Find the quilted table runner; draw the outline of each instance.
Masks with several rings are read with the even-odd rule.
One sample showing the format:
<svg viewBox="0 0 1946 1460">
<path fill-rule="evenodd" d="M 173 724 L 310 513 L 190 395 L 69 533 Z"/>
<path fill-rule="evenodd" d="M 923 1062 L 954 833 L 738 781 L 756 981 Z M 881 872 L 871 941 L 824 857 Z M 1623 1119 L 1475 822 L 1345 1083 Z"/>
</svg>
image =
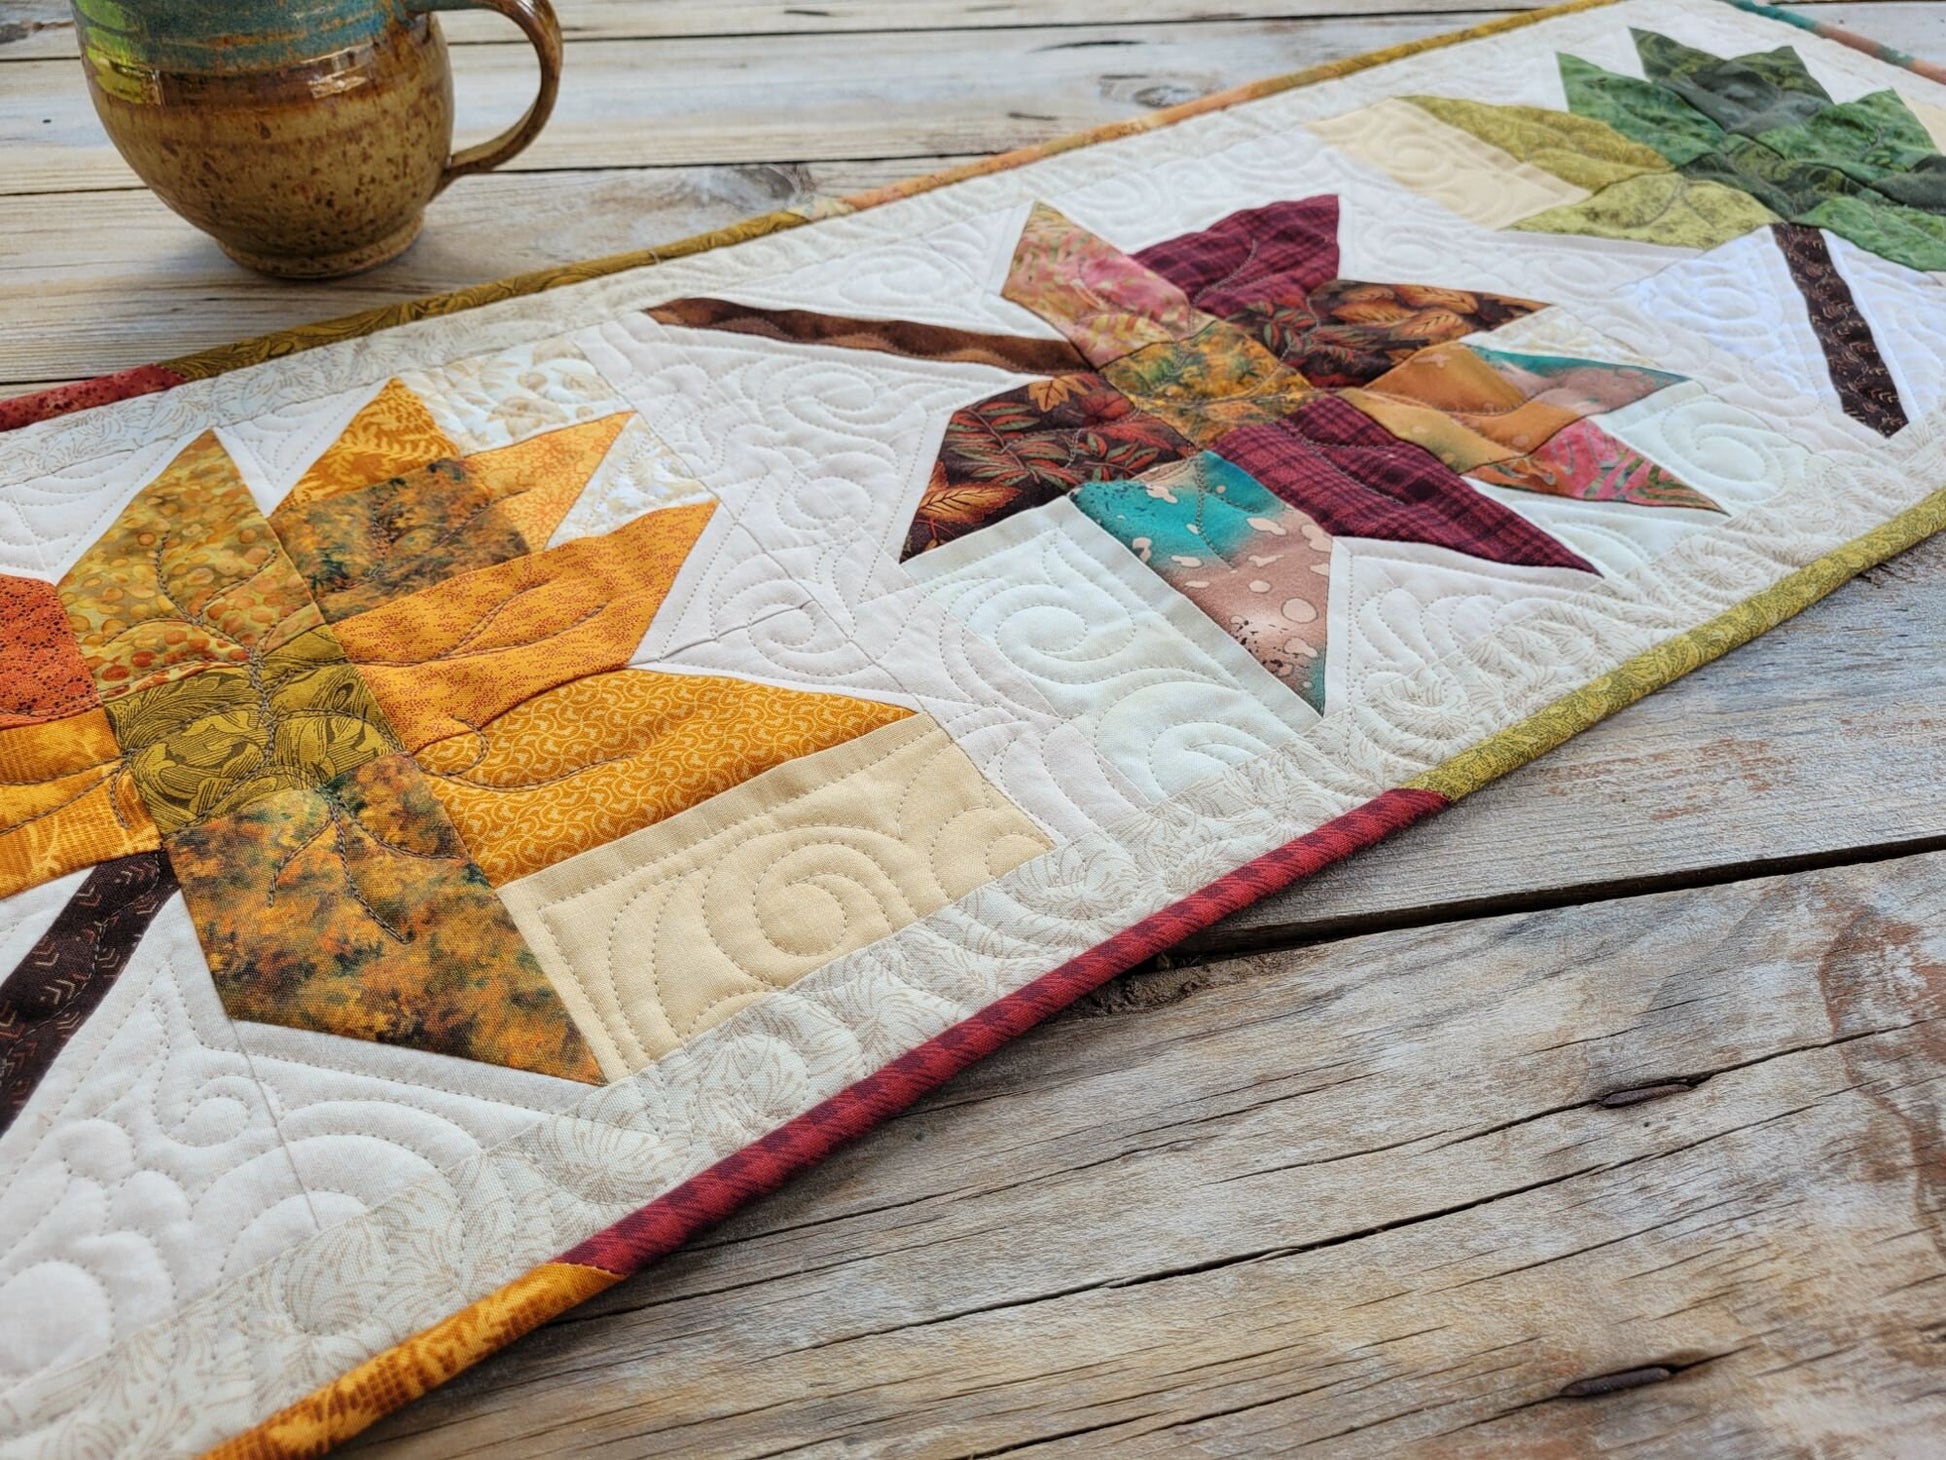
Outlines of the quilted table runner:
<svg viewBox="0 0 1946 1460">
<path fill-rule="evenodd" d="M 0 410 L 0 821 L 0 1445 L 11 1455 L 313 1454 L 663 1252 L 1095 985 L 1219 916 L 1423 817 L 1790 615 L 1946 520 L 1946 84 L 1852 42 L 1717 0 L 1585 3 L 1289 77 L 1096 134 L 690 242 L 174 362 Z"/>
</svg>

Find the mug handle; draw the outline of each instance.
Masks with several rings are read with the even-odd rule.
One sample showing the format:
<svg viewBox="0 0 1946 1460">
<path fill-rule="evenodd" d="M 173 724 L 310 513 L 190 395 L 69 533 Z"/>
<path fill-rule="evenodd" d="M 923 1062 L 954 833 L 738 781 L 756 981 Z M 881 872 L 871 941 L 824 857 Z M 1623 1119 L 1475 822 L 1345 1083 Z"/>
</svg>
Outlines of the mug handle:
<svg viewBox="0 0 1946 1460">
<path fill-rule="evenodd" d="M 509 161 L 531 143 L 548 120 L 558 93 L 562 60 L 562 42 L 559 26 L 549 0 L 405 0 L 404 8 L 411 16 L 435 11 L 474 8 L 496 11 L 518 25 L 535 49 L 540 68 L 540 87 L 535 100 L 515 126 L 495 138 L 455 152 L 449 159 L 438 182 L 435 195 L 460 177 L 486 171 Z"/>
</svg>

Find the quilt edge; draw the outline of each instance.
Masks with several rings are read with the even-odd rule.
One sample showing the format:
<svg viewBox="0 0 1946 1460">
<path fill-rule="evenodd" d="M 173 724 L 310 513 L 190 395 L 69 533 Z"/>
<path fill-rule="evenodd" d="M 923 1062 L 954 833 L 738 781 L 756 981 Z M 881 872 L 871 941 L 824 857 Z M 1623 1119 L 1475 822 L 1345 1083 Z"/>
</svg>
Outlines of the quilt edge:
<svg viewBox="0 0 1946 1460">
<path fill-rule="evenodd" d="M 1886 522 L 1811 562 L 1710 620 L 1678 633 L 1421 775 L 1242 866 L 1010 994 L 594 1235 L 207 1452 L 205 1460 L 293 1460 L 327 1451 L 528 1332 L 636 1272 L 903 1110 L 960 1071 L 1137 964 L 1229 914 L 1424 820 L 1649 695 L 1801 613 L 1862 572 L 1946 529 L 1946 486 Z"/>
<path fill-rule="evenodd" d="M 401 325 L 457 313 L 722 248 L 833 217 L 846 216 L 973 178 L 1011 169 L 1058 154 L 1154 130 L 1288 90 L 1322 83 L 1426 52 L 1539 24 L 1558 16 L 1609 6 L 1618 0 L 1565 0 L 1559 3 L 1224 89 L 1193 100 L 876 188 L 757 215 L 659 245 L 521 273 L 269 333 L 41 391 L 0 400 L 0 433 L 87 409 L 156 392 Z"/>
<path fill-rule="evenodd" d="M 1650 649 L 1433 769 L 1234 871 L 1002 999 L 633 1213 L 206 1452 L 206 1460 L 248 1460 L 320 1455 L 576 1305 L 617 1283 L 901 1111 L 956 1073 L 1145 959 L 1241 908 L 1411 826 L 1812 606 L 1857 575 L 1946 528 L 1946 487 L 1891 520 L 1807 565 L 1735 607 Z M 397 327 L 693 255 L 918 195 L 931 190 L 1436 50 L 1617 3 L 1612 0 L 1566 2 L 1332 61 L 871 190 L 751 217 L 654 247 L 523 273 L 275 332 L 1 401 L 0 432 Z M 1723 0 L 1738 9 L 1806 31 L 1943 84 L 1945 68 L 1825 21 L 1754 0 Z"/>
</svg>

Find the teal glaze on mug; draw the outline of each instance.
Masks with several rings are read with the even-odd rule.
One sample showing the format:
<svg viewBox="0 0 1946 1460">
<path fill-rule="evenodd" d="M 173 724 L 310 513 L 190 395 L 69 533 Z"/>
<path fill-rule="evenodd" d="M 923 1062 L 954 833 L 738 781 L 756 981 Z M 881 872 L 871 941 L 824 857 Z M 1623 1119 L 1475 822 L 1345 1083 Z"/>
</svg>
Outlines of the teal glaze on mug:
<svg viewBox="0 0 1946 1460">
<path fill-rule="evenodd" d="M 426 203 L 456 178 L 500 165 L 521 151 L 543 127 L 558 91 L 561 51 L 558 27 L 547 0 L 71 0 L 88 84 L 102 124 L 127 162 L 167 205 L 214 237 L 233 260 L 281 277 L 332 277 L 370 267 L 402 253 L 419 233 Z M 541 72 L 540 93 L 522 120 L 501 137 L 451 156 L 452 86 L 445 44 L 431 11 L 488 8 L 516 21 L 537 51 Z"/>
<path fill-rule="evenodd" d="M 378 41 L 388 25 L 405 23 L 409 15 L 404 0 L 71 0 L 85 54 L 160 71 L 206 75 L 250 71 L 273 71 Z"/>
</svg>

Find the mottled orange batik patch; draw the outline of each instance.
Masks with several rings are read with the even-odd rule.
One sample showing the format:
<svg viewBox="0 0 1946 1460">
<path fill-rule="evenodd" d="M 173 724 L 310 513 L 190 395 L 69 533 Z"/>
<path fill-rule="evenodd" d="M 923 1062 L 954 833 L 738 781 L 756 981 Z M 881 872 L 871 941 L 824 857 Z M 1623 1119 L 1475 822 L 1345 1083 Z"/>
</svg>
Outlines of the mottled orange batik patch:
<svg viewBox="0 0 1946 1460">
<path fill-rule="evenodd" d="M 165 843 L 225 1007 L 233 1017 L 410 1047 L 594 1083 L 601 1073 L 564 1007 L 410 758 L 396 754 L 372 761 L 322 786 L 281 791 L 175 833 Z"/>
<path fill-rule="evenodd" d="M 1218 319 L 1190 338 L 1149 345 L 1102 367 L 1102 376 L 1138 409 L 1155 415 L 1190 442 L 1208 446 L 1231 429 L 1279 421 L 1314 394 L 1302 375 L 1286 366 L 1246 332 Z"/>
<path fill-rule="evenodd" d="M 307 502 L 286 499 L 270 515 L 279 538 L 312 590 L 325 617 L 335 621 L 373 610 L 454 577 L 528 555 L 543 545 L 580 495 L 629 417 L 625 412 L 464 458 L 443 458 L 366 485 Z"/>
<path fill-rule="evenodd" d="M 0 898 L 98 863 L 159 847 L 158 831 L 125 769 L 107 714 L 99 706 L 70 717 L 0 728 Z"/>
<path fill-rule="evenodd" d="M 568 513 L 631 416 L 624 412 L 533 436 L 512 445 L 473 454 L 465 459 L 469 472 L 501 505 L 501 510 L 534 549 L 543 546 Z"/>
<path fill-rule="evenodd" d="M 364 676 L 406 748 L 415 751 L 436 740 L 471 732 L 526 698 L 568 681 L 626 665 L 714 509 L 713 502 L 649 512 L 614 531 L 462 574 L 335 624 L 338 639 Z"/>
<path fill-rule="evenodd" d="M 423 402 L 396 378 L 354 416 L 337 439 L 300 478 L 281 505 L 300 505 L 382 481 L 459 453 L 458 449 L 437 425 Z"/>
<path fill-rule="evenodd" d="M 788 760 L 823 750 L 910 715 L 906 708 L 839 695 L 792 690 L 736 679 L 629 669 L 575 681 L 524 701 L 479 729 L 425 746 L 417 756 L 475 859 L 496 886 L 660 821 Z"/>
<path fill-rule="evenodd" d="M 440 1322 L 371 1359 L 250 1430 L 209 1451 L 205 1460 L 279 1460 L 320 1455 L 553 1317 L 622 1280 L 617 1274 L 579 1264 L 549 1261 Z"/>
</svg>

